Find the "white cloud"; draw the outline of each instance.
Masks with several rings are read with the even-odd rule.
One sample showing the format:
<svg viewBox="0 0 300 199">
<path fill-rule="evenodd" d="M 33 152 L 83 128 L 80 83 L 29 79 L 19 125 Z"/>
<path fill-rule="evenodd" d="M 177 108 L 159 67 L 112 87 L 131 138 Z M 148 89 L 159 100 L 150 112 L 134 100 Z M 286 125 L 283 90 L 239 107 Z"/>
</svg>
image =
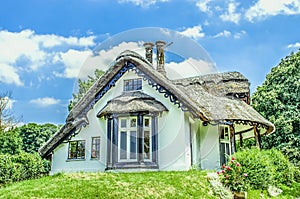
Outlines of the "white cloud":
<svg viewBox="0 0 300 199">
<path fill-rule="evenodd" d="M 278 0 L 274 1 L 270 0 L 258 0 L 255 4 L 246 11 L 245 16 L 249 21 L 253 22 L 254 20 L 255 19 L 259 19 L 264 18 L 270 16 L 275 16 L 280 14 L 285 15 L 289 15 L 300 14 L 300 1 L 298 0 Z"/>
<path fill-rule="evenodd" d="M 239 4 L 240 3 L 238 3 L 234 1 L 230 1 L 228 5 L 228 7 L 227 12 L 221 15 L 220 14 L 220 18 L 224 21 L 229 21 L 234 23 L 237 24 L 239 23 L 241 16 L 241 14 L 240 13 L 236 13 L 236 9 Z"/>
<path fill-rule="evenodd" d="M 24 85 L 22 81 L 21 81 L 19 76 L 15 68 L 14 67 L 7 64 L 3 63 L 0 62 L 0 83 L 3 82 L 3 83 L 12 84 L 16 84 L 18 86 L 22 86 Z"/>
<path fill-rule="evenodd" d="M 206 33 L 202 32 L 202 26 L 201 25 L 195 26 L 194 27 L 188 28 L 181 32 L 179 33 L 185 36 L 190 37 L 194 39 L 196 39 L 201 38 L 205 36 L 205 34 Z"/>
<path fill-rule="evenodd" d="M 235 33 L 234 36 L 235 39 L 240 39 L 242 36 L 247 34 L 247 32 L 243 30 L 242 31 Z"/>
<path fill-rule="evenodd" d="M 170 0 L 118 0 L 119 3 L 132 3 L 137 6 L 140 6 L 146 8 L 152 5 L 154 5 L 159 2 L 167 2 Z"/>
<path fill-rule="evenodd" d="M 34 104 L 41 107 L 46 107 L 59 104 L 60 102 L 60 100 L 48 97 L 43 97 L 45 98 L 39 98 L 30 100 L 30 103 Z"/>
<path fill-rule="evenodd" d="M 98 52 L 94 53 L 94 55 L 90 55 L 81 66 L 82 67 L 77 69 L 79 70 L 78 78 L 83 79 L 87 78 L 88 75 L 93 75 L 95 69 L 99 69 L 105 71 L 107 70 L 109 66 L 116 58 L 119 54 L 126 50 L 131 50 L 138 53 L 143 56 L 144 54 L 144 48 L 142 44 L 142 42 L 123 42 L 107 50 L 101 50 Z"/>
<path fill-rule="evenodd" d="M 20 76 L 18 68 L 22 68 L 23 72 L 24 71 L 30 72 L 35 71 L 48 64 L 52 64 L 56 57 L 62 53 L 67 49 L 71 49 L 75 47 L 78 49 L 85 49 L 88 47 L 96 45 L 94 41 L 95 36 L 81 37 L 65 37 L 57 35 L 51 34 L 36 34 L 33 30 L 27 29 L 19 32 L 10 32 L 6 30 L 0 30 L 0 46 L 2 46 L 0 49 L 0 81 L 9 84 L 15 84 L 21 86 L 25 84 L 20 80 Z M 58 47 L 60 48 L 53 48 Z"/>
<path fill-rule="evenodd" d="M 178 63 L 174 62 L 166 63 L 165 66 L 167 73 L 168 78 L 173 79 L 177 79 L 191 77 L 199 75 L 202 75 L 210 73 L 215 72 L 216 69 L 214 64 L 210 62 L 207 62 L 203 60 L 198 60 L 193 58 L 189 58 L 181 62 Z"/>
<path fill-rule="evenodd" d="M 212 37 L 215 37 L 213 38 L 224 37 L 230 37 L 231 36 L 231 32 L 227 30 L 223 30 L 225 31 L 219 33 Z"/>
<path fill-rule="evenodd" d="M 293 44 L 290 44 L 286 47 L 291 48 L 300 48 L 300 42 L 297 42 Z"/>
<path fill-rule="evenodd" d="M 89 55 L 91 55 L 91 50 L 81 51 L 71 49 L 66 52 L 62 52 L 58 54 L 55 58 L 56 61 L 59 62 L 63 63 L 65 65 L 65 69 L 63 74 L 55 73 L 56 76 L 68 78 L 74 78 L 78 77 L 78 74 L 81 66 L 83 65 L 84 61 L 88 59 Z"/>
<path fill-rule="evenodd" d="M 201 0 L 197 2 L 196 5 L 200 10 L 201 11 L 205 13 L 210 13 L 210 11 L 211 13 L 210 8 L 208 4 L 212 1 L 210 0 Z"/>
<path fill-rule="evenodd" d="M 4 104 L 6 104 L 5 110 L 6 109 L 12 109 L 13 105 L 14 102 L 15 104 L 16 100 L 10 99 L 9 97 L 5 96 L 4 98 L 0 98 L 0 101 L 4 102 Z"/>
</svg>

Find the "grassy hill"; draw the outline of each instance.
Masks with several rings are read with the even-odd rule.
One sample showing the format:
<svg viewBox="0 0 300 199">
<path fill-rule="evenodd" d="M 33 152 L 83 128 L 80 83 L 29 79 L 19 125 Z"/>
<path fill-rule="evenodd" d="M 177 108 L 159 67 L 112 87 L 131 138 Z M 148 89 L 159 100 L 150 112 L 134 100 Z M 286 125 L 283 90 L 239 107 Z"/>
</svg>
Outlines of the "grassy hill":
<svg viewBox="0 0 300 199">
<path fill-rule="evenodd" d="M 50 176 L 35 180 L 30 180 L 7 185 L 4 187 L 0 188 L 0 198 L 83 198 L 159 198 L 201 198 L 209 199 L 218 198 L 214 196 L 206 177 L 206 172 L 202 171 L 189 171 L 187 172 L 153 172 L 131 173 L 87 173 L 65 174 L 61 174 Z"/>
<path fill-rule="evenodd" d="M 27 198 L 83 198 L 107 198 L 112 199 L 135 198 L 178 198 L 182 199 L 187 198 L 213 199 L 218 197 L 214 195 L 211 187 L 207 180 L 207 171 L 196 171 L 161 172 L 120 173 L 86 173 L 58 174 L 53 176 L 49 176 L 34 180 L 29 180 L 10 184 L 0 187 L 0 199 L 5 198 L 11 199 L 14 198 L 20 199 Z M 283 187 L 283 193 L 277 198 L 282 199 L 290 199 L 299 198 L 300 194 L 300 183 L 294 183 L 290 186 Z M 248 199 L 261 199 L 263 193 L 263 198 L 269 198 L 267 191 L 256 190 L 252 190 L 248 192 Z"/>
</svg>

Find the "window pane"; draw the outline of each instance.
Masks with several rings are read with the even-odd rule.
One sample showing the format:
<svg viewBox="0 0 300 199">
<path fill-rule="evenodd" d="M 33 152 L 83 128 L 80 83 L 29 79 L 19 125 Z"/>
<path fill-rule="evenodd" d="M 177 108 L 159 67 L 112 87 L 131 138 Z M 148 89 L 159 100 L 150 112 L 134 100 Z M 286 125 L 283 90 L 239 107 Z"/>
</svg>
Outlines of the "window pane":
<svg viewBox="0 0 300 199">
<path fill-rule="evenodd" d="M 222 143 L 220 145 L 220 154 L 221 160 L 220 158 L 221 164 L 221 165 L 226 164 L 226 160 L 225 155 L 226 157 L 225 152 L 225 145 L 226 144 Z"/>
<path fill-rule="evenodd" d="M 78 141 L 77 157 L 78 158 L 83 158 L 84 160 L 85 156 L 85 141 Z"/>
<path fill-rule="evenodd" d="M 69 157 L 70 159 L 78 157 L 76 156 L 77 152 L 76 154 L 77 143 L 75 140 L 75 142 L 73 141 L 69 143 Z"/>
<path fill-rule="evenodd" d="M 137 157 L 137 153 L 136 155 L 137 149 L 137 140 L 136 131 L 131 131 L 130 134 L 130 159 L 136 159 Z"/>
<path fill-rule="evenodd" d="M 120 159 L 126 159 L 127 157 L 127 135 L 126 135 L 127 133 L 123 131 L 122 130 L 120 137 Z"/>
<path fill-rule="evenodd" d="M 126 128 L 127 126 L 127 120 L 125 119 L 121 119 L 121 128 Z"/>
<path fill-rule="evenodd" d="M 132 118 L 130 121 L 130 127 L 136 127 L 137 118 L 136 120 L 136 118 Z"/>
<path fill-rule="evenodd" d="M 145 118 L 144 121 L 144 125 L 145 127 L 149 127 L 150 125 L 150 119 L 149 118 Z"/>
<path fill-rule="evenodd" d="M 144 159 L 150 159 L 150 131 L 144 131 Z"/>
<path fill-rule="evenodd" d="M 100 156 L 100 137 L 93 137 L 92 140 L 92 145 L 91 158 L 99 158 Z"/>
<path fill-rule="evenodd" d="M 124 91 L 142 90 L 140 89 L 142 89 L 142 79 L 140 78 L 138 79 L 124 80 Z"/>
</svg>

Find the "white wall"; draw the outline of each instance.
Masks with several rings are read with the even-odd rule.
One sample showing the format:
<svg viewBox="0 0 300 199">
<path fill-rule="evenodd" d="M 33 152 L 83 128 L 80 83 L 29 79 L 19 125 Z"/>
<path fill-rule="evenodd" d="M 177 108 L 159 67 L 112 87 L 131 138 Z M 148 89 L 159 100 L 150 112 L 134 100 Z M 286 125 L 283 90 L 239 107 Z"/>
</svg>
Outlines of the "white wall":
<svg viewBox="0 0 300 199">
<path fill-rule="evenodd" d="M 200 148 L 201 168 L 204 169 L 215 169 L 219 168 L 220 164 L 219 140 L 218 127 L 219 126 L 214 126 L 210 125 L 206 126 L 203 126 L 201 121 L 200 128 Z"/>
<path fill-rule="evenodd" d="M 107 103 L 111 99 L 121 95 L 123 91 L 123 80 L 128 79 L 137 78 L 138 76 L 133 72 L 127 72 L 117 81 L 116 85 L 107 92 L 88 113 L 88 117 L 90 124 L 86 127 L 82 129 L 76 137 L 72 138 L 72 140 L 86 140 L 86 160 L 67 160 L 68 154 L 68 144 L 62 144 L 54 150 L 51 173 L 63 172 L 86 171 L 104 171 L 106 164 L 106 144 L 107 136 L 106 132 L 107 126 L 106 120 L 97 118 L 96 115 Z M 150 86 L 148 85 L 147 81 L 143 81 L 143 91 L 162 103 L 166 106 L 169 111 L 164 113 L 158 117 L 158 162 L 160 170 L 186 170 L 190 168 L 191 164 L 190 140 L 189 135 L 190 131 L 189 126 L 189 121 L 182 110 L 178 108 L 161 94 L 156 91 Z M 90 160 L 91 142 L 91 137 L 95 136 L 101 136 L 101 149 L 100 160 Z"/>
</svg>

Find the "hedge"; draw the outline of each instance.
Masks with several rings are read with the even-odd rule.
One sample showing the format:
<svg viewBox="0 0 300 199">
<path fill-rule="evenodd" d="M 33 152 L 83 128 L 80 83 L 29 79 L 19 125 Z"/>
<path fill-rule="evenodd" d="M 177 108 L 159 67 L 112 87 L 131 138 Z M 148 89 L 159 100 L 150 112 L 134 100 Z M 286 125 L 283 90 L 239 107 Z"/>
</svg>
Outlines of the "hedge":
<svg viewBox="0 0 300 199">
<path fill-rule="evenodd" d="M 37 153 L 31 154 L 23 152 L 17 155 L 1 154 L 0 155 L 0 185 L 13 182 L 30 179 L 34 179 L 45 175 L 49 172 L 49 165 L 48 161 L 42 159 Z"/>
</svg>

